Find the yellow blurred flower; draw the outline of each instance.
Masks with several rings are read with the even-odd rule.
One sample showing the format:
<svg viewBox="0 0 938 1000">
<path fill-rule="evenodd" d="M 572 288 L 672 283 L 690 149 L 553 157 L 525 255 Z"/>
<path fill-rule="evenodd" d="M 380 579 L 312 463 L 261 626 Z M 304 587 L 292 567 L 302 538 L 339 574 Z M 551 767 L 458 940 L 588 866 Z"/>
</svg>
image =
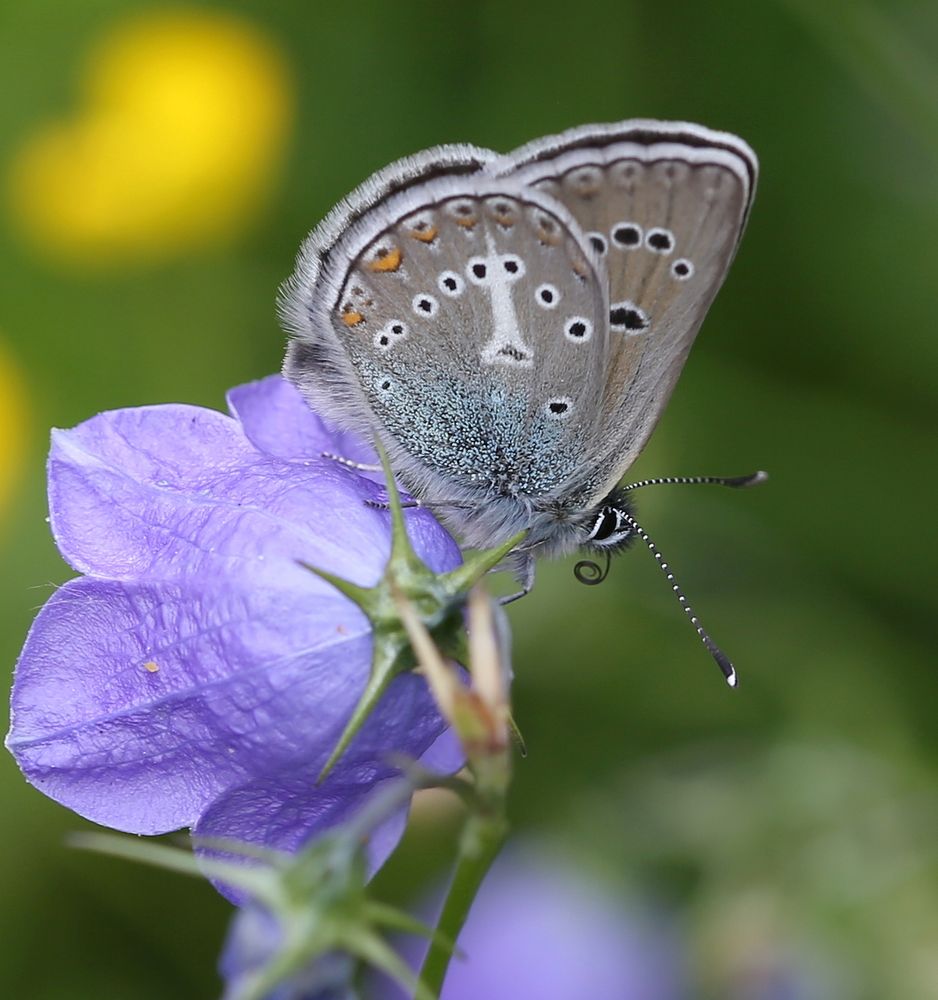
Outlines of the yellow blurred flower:
<svg viewBox="0 0 938 1000">
<path fill-rule="evenodd" d="M 189 247 L 225 242 L 242 230 L 264 202 L 276 178 L 292 116 L 292 94 L 285 60 L 281 52 L 251 24 L 220 11 L 182 10 L 141 14 L 114 27 L 91 54 L 84 76 L 82 104 L 74 119 L 44 125 L 25 141 L 11 163 L 9 185 L 12 208 L 26 234 L 43 249 L 60 257 L 93 264 L 164 258 Z"/>
<path fill-rule="evenodd" d="M 8 505 L 21 474 L 27 449 L 26 444 L 28 419 L 27 415 L 26 394 L 22 376 L 0 340 L 0 521 L 4 518 Z"/>
</svg>

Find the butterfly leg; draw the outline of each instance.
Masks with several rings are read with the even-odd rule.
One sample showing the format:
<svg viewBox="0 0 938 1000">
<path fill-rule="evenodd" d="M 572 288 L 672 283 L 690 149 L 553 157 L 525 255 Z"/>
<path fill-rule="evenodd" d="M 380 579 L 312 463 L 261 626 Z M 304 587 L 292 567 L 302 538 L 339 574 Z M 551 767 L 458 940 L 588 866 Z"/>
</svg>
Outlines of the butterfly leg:
<svg viewBox="0 0 938 1000">
<path fill-rule="evenodd" d="M 327 458 L 336 462 L 344 467 L 360 471 L 376 472 L 381 470 L 380 464 L 361 463 L 330 452 L 321 452 L 321 457 Z"/>
<path fill-rule="evenodd" d="M 522 587 L 520 591 L 506 596 L 499 599 L 500 604 L 504 606 L 525 596 L 533 589 L 535 578 L 535 559 L 533 555 L 525 554 L 519 570 L 519 577 Z"/>
<path fill-rule="evenodd" d="M 331 452 L 320 452 L 321 457 L 333 460 L 344 467 L 358 471 L 371 472 L 377 472 L 382 471 L 382 466 L 378 464 L 362 463 Z M 391 505 L 385 501 L 366 500 L 365 504 L 376 509 L 389 510 Z M 423 506 L 420 502 L 414 499 L 402 501 L 401 508 L 413 508 Z"/>
<path fill-rule="evenodd" d="M 391 509 L 390 503 L 386 501 L 370 500 L 364 500 L 365 505 L 372 508 L 386 511 Z M 402 500 L 401 505 L 402 509 L 418 508 L 424 506 L 417 499 Z"/>
</svg>

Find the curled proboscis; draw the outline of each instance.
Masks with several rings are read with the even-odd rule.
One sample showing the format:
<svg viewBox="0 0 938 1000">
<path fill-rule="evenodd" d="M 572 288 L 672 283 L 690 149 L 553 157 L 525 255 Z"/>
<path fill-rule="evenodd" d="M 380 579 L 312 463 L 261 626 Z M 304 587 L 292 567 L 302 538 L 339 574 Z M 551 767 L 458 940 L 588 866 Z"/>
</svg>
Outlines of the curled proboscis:
<svg viewBox="0 0 938 1000">
<path fill-rule="evenodd" d="M 594 586 L 602 583 L 608 575 L 611 563 L 611 554 L 607 552 L 605 566 L 601 567 L 597 562 L 590 560 L 581 560 L 574 565 L 574 574 L 577 580 L 585 585 Z"/>
</svg>

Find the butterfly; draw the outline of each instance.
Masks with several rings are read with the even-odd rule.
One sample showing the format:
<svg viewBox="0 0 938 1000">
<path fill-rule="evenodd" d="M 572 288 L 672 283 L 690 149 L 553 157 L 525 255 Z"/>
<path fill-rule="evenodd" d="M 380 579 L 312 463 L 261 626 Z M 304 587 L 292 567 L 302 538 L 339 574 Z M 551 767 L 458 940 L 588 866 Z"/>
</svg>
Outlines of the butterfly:
<svg viewBox="0 0 938 1000">
<path fill-rule="evenodd" d="M 382 442 L 402 485 L 469 546 L 493 546 L 526 529 L 515 563 L 525 593 L 533 587 L 535 556 L 559 556 L 580 549 L 609 555 L 640 537 L 658 554 L 633 515 L 632 490 L 654 482 L 714 482 L 744 487 L 765 477 L 684 477 L 620 484 L 662 414 L 702 321 L 735 255 L 750 211 L 758 172 L 757 157 L 742 139 L 698 125 L 639 119 L 577 128 L 535 140 L 506 155 L 469 145 L 441 145 L 396 162 L 372 176 L 333 209 L 302 246 L 294 273 L 280 291 L 281 320 L 291 336 L 283 371 L 316 409 L 342 428 Z"/>
</svg>

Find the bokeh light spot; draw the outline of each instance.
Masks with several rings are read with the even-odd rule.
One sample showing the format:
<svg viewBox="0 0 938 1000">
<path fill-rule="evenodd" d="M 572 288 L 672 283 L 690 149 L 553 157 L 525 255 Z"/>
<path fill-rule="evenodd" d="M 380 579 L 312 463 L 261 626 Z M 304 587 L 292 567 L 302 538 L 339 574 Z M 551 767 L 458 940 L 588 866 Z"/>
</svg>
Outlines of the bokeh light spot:
<svg viewBox="0 0 938 1000">
<path fill-rule="evenodd" d="M 81 86 L 81 99 L 73 117 L 39 126 L 22 144 L 9 166 L 8 189 L 11 211 L 25 237 L 47 254 L 63 260 L 95 266 L 164 259 L 194 247 L 224 244 L 241 232 L 264 204 L 276 180 L 292 118 L 292 87 L 284 55 L 262 32 L 244 20 L 219 12 L 179 10 L 140 15 L 115 25 L 90 54 Z"/>
<path fill-rule="evenodd" d="M 0 523 L 4 520 L 9 504 L 22 471 L 27 450 L 27 430 L 29 422 L 28 416 L 27 395 L 22 376 L 0 339 Z"/>
</svg>

